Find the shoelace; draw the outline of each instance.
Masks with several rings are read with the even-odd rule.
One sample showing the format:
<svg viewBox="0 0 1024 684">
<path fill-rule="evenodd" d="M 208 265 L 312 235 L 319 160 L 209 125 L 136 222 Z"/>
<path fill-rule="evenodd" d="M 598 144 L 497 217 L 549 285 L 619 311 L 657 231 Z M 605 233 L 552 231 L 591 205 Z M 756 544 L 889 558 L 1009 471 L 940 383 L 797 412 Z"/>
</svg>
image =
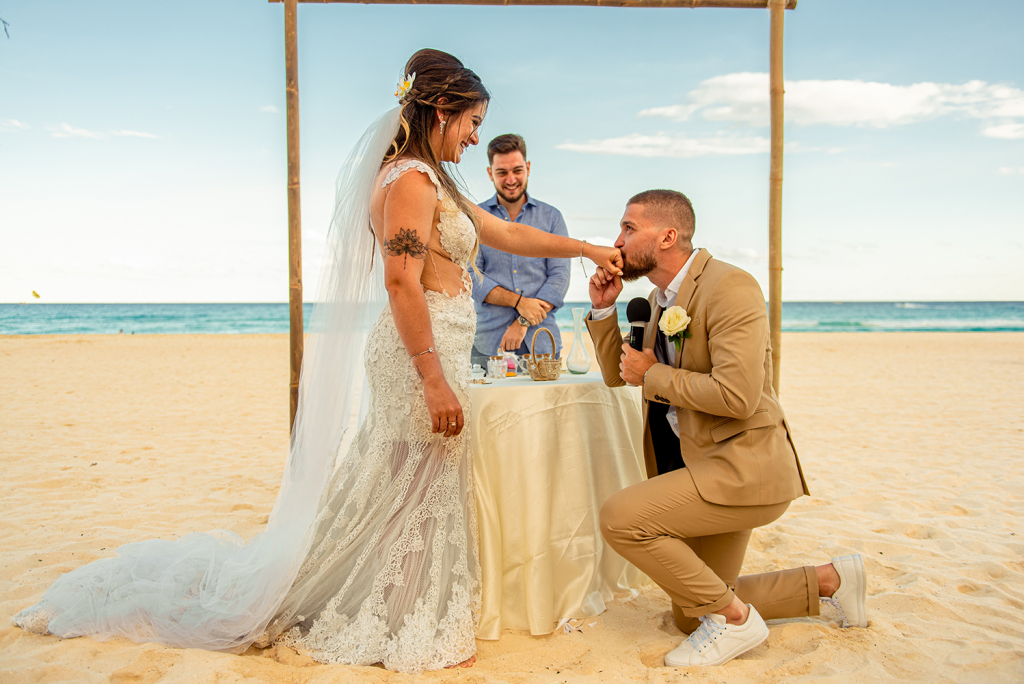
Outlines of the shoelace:
<svg viewBox="0 0 1024 684">
<path fill-rule="evenodd" d="M 838 599 L 834 597 L 819 597 L 820 603 L 831 605 L 838 611 L 841 618 L 843 627 L 845 627 L 850 623 Z"/>
<path fill-rule="evenodd" d="M 698 653 L 702 653 L 704 649 L 710 647 L 720 634 L 724 633 L 725 629 L 709 617 L 705 615 L 698 617 L 701 623 L 700 627 L 689 636 L 688 640 Z"/>
</svg>

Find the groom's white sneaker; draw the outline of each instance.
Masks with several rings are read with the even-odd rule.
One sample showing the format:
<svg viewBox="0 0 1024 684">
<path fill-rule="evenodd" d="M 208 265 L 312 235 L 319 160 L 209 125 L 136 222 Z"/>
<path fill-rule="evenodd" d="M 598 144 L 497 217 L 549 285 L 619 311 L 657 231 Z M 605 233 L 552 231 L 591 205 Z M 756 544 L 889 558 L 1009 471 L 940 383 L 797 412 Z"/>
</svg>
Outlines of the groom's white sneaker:
<svg viewBox="0 0 1024 684">
<path fill-rule="evenodd" d="M 700 616 L 701 625 L 678 647 L 665 656 L 665 665 L 671 667 L 721 665 L 761 644 L 767 637 L 769 633 L 767 625 L 752 605 L 748 604 L 749 616 L 743 625 L 735 625 L 727 624 L 725 616 L 714 614 Z"/>
<path fill-rule="evenodd" d="M 834 593 L 832 597 L 821 597 L 820 601 L 831 605 L 838 610 L 842 619 L 842 627 L 866 627 L 868 623 L 866 612 L 866 575 L 861 554 L 853 554 L 834 558 L 830 561 L 840 577 L 840 586 Z"/>
</svg>

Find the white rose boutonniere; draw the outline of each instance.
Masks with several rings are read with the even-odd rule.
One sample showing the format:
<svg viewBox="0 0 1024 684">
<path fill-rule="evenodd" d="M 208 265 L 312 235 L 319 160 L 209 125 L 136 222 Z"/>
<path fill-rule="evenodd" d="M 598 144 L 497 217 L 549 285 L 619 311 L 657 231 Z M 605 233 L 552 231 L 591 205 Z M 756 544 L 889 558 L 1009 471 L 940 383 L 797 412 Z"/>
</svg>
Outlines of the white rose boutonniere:
<svg viewBox="0 0 1024 684">
<path fill-rule="evenodd" d="M 665 310 L 659 321 L 659 327 L 663 334 L 675 345 L 677 353 L 681 352 L 682 340 L 686 338 L 692 337 L 692 333 L 687 329 L 691 320 L 686 311 L 682 307 L 676 306 L 672 306 Z"/>
</svg>

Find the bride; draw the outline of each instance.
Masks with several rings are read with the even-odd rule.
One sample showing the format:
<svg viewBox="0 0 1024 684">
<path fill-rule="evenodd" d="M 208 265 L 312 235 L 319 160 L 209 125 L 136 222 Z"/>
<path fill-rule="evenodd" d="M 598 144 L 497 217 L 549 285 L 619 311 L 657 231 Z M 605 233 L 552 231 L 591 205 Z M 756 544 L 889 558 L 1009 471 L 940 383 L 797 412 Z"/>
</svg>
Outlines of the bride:
<svg viewBox="0 0 1024 684">
<path fill-rule="evenodd" d="M 231 532 L 193 533 L 175 541 L 151 540 L 122 546 L 117 557 L 97 561 L 60 577 L 37 604 L 16 615 L 13 623 L 27 630 L 61 636 L 125 637 L 177 646 L 237 652 L 275 642 L 295 647 L 324 663 L 381 664 L 391 670 L 413 673 L 473 662 L 481 590 L 469 439 L 469 370 L 475 320 L 468 269 L 479 243 L 528 257 L 587 257 L 613 273 L 623 264 L 619 252 L 498 219 L 472 205 L 459 190 L 444 164 L 457 164 L 466 148 L 476 144 L 490 96 L 477 75 L 450 54 L 422 49 L 408 61 L 399 90 L 399 106 L 377 119 L 356 145 L 341 172 L 323 272 L 302 368 L 299 404 L 281 489 L 265 531 L 246 543 Z M 363 398 L 357 431 L 345 440 L 358 387 Z"/>
</svg>

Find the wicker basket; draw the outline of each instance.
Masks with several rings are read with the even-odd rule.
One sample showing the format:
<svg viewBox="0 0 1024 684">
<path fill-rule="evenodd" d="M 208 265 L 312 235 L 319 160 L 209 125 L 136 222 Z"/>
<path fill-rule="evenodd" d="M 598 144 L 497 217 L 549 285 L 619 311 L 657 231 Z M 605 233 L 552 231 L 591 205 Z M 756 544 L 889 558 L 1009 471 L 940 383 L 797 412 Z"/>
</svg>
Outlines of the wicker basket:
<svg viewBox="0 0 1024 684">
<path fill-rule="evenodd" d="M 536 381 L 550 381 L 558 379 L 561 373 L 561 360 L 554 357 L 554 353 L 536 354 L 535 349 L 537 335 L 542 331 L 546 332 L 551 339 L 552 350 L 556 349 L 552 332 L 545 328 L 538 328 L 535 332 L 531 344 L 531 354 L 526 356 L 527 368 L 531 378 Z"/>
</svg>

